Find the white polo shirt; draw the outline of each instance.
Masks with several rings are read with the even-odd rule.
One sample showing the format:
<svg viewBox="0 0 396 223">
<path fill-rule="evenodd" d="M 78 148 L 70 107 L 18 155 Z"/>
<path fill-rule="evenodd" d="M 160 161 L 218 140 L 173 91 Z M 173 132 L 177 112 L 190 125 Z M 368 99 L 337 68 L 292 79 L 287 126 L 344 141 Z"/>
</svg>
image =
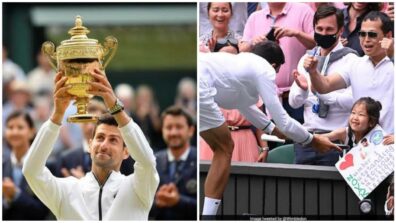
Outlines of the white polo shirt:
<svg viewBox="0 0 396 223">
<path fill-rule="evenodd" d="M 260 96 L 280 131 L 293 140 L 298 143 L 306 143 L 312 141 L 312 135 L 301 125 L 295 120 L 290 117 L 283 108 L 276 93 L 275 75 L 275 71 L 271 65 L 264 59 L 252 53 L 241 53 L 236 55 L 227 53 L 201 53 L 199 56 L 199 70 L 200 118 L 200 131 L 202 131 L 217 127 L 224 123 L 224 118 L 220 111 L 219 106 L 226 109 L 237 109 L 255 126 L 267 132 L 271 133 L 274 127 L 269 121 L 262 111 L 257 108 L 256 104 Z"/>
<path fill-rule="evenodd" d="M 308 82 L 309 89 L 305 91 L 302 89 L 294 82 L 290 90 L 289 99 L 289 104 L 294 108 L 298 108 L 303 105 L 304 107 L 304 122 L 303 126 L 310 131 L 318 130 L 329 131 L 347 126 L 353 102 L 352 92 L 351 88 L 337 90 L 326 94 L 319 94 L 315 96 L 310 89 L 311 87 L 311 83 L 309 73 L 303 68 L 304 61 L 307 56 L 307 53 L 300 59 L 297 70 L 300 74 L 305 76 Z M 357 59 L 357 55 L 351 53 L 346 55 L 338 60 L 333 62 L 328 66 L 327 71 L 328 74 L 334 73 L 338 67 L 350 66 L 351 62 Z M 319 97 L 326 105 L 329 105 L 329 110 L 326 118 L 322 118 L 312 111 L 313 105 L 318 104 Z M 340 42 L 327 56 L 326 59 L 334 52 L 343 48 L 344 48 Z"/>
<path fill-rule="evenodd" d="M 394 132 L 394 65 L 390 59 L 386 57 L 375 66 L 367 55 L 366 55 L 356 60 L 348 66 L 340 67 L 336 73 L 339 73 L 344 80 L 347 86 L 351 86 L 353 95 L 355 101 L 362 97 L 370 97 L 380 102 L 381 102 L 382 108 L 380 112 L 380 120 L 379 122 L 381 126 L 387 134 L 393 134 Z"/>
</svg>

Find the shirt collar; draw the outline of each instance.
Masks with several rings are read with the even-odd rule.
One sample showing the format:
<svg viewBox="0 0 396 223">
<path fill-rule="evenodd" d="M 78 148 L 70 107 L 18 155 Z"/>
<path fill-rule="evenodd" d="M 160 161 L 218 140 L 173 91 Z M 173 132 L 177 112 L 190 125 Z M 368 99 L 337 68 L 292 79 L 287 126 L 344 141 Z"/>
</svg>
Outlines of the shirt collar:
<svg viewBox="0 0 396 223">
<path fill-rule="evenodd" d="M 391 59 L 387 56 L 385 56 L 379 63 L 374 66 L 376 68 L 382 64 L 387 62 L 391 62 Z M 364 55 L 363 58 L 372 64 L 373 64 L 373 63 L 370 57 L 366 55 Z"/>
<path fill-rule="evenodd" d="M 26 154 L 26 153 L 22 156 L 21 161 L 19 164 L 18 162 L 14 152 L 11 152 L 10 156 L 12 165 L 15 166 L 22 166 L 25 160 Z"/>
<path fill-rule="evenodd" d="M 188 157 L 190 151 L 190 147 L 189 146 L 181 156 L 179 160 L 186 161 Z M 171 152 L 170 149 L 167 149 L 167 154 L 169 163 L 170 162 L 175 161 L 175 158 Z"/>
<path fill-rule="evenodd" d="M 291 7 L 291 4 L 287 2 L 283 8 L 281 13 L 279 14 L 282 15 L 286 15 L 289 11 Z M 270 10 L 269 6 L 265 8 L 264 11 L 265 14 L 267 18 L 270 17 L 274 17 L 270 14 Z"/>
</svg>

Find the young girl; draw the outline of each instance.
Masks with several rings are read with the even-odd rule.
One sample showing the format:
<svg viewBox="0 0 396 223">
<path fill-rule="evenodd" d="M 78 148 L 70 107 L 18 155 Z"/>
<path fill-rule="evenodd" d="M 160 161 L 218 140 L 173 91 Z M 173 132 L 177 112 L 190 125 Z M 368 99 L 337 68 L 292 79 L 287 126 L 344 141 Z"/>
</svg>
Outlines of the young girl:
<svg viewBox="0 0 396 223">
<path fill-rule="evenodd" d="M 362 149 L 367 147 L 371 144 L 377 145 L 382 144 L 386 145 L 394 143 L 393 136 L 386 136 L 384 131 L 379 124 L 380 112 L 382 107 L 380 102 L 373 99 L 369 97 L 363 97 L 354 103 L 348 123 L 348 127 L 344 128 L 337 129 L 327 134 L 323 135 L 327 137 L 332 141 L 340 140 L 343 144 L 347 145 L 351 148 L 360 145 Z M 366 155 L 364 151 L 361 155 L 364 160 Z"/>
</svg>

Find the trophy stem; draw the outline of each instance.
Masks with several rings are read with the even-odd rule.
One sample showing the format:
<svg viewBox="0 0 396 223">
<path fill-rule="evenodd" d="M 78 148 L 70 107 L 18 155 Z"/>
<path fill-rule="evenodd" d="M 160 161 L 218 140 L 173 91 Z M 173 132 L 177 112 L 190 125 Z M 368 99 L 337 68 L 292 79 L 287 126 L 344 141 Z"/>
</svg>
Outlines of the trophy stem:
<svg viewBox="0 0 396 223">
<path fill-rule="evenodd" d="M 87 106 L 89 101 L 88 97 L 79 97 L 74 104 L 77 108 L 77 114 L 70 116 L 67 119 L 68 122 L 73 123 L 82 123 L 97 122 L 98 118 L 97 116 L 90 114 L 88 114 L 87 110 Z"/>
</svg>

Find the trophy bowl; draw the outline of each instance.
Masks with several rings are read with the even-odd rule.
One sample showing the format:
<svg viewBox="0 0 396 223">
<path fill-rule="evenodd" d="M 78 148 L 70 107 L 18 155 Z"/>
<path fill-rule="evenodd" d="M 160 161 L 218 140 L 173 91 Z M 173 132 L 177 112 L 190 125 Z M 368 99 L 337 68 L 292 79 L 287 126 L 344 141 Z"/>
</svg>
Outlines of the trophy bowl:
<svg viewBox="0 0 396 223">
<path fill-rule="evenodd" d="M 111 36 L 106 37 L 103 46 L 95 39 L 89 39 L 86 35 L 90 32 L 86 27 L 82 26 L 82 20 L 80 16 L 77 16 L 75 22 L 75 27 L 69 30 L 69 34 L 72 36 L 70 39 L 62 41 L 60 46 L 57 47 L 55 52 L 55 45 L 49 41 L 42 43 L 42 52 L 49 57 L 48 58 L 52 67 L 58 71 L 62 71 L 67 78 L 66 85 L 71 87 L 68 91 L 69 94 L 76 96 L 76 100 L 74 104 L 77 108 L 77 114 L 67 117 L 67 121 L 73 123 L 77 123 L 96 122 L 99 118 L 95 115 L 87 113 L 87 107 L 89 98 L 93 96 L 88 94 L 87 91 L 90 87 L 88 82 L 93 80 L 91 74 L 95 68 L 104 72 L 106 67 L 114 55 L 118 46 L 118 42 L 116 38 Z"/>
</svg>

